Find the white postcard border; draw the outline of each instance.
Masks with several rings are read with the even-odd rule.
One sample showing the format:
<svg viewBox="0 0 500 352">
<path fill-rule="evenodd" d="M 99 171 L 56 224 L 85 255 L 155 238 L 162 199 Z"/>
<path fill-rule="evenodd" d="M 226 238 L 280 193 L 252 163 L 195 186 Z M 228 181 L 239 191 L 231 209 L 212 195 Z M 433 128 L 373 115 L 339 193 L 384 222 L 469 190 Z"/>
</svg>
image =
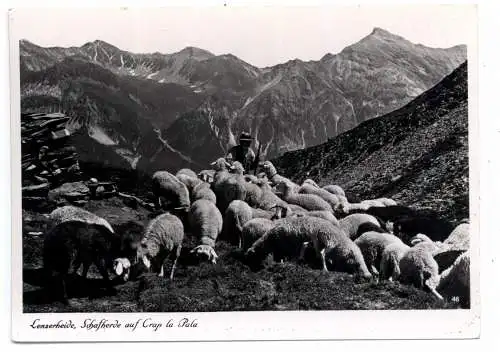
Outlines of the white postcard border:
<svg viewBox="0 0 500 352">
<path fill-rule="evenodd" d="M 34 313 L 23 313 L 22 302 L 22 249 L 21 188 L 20 114 L 19 39 L 16 28 L 22 24 L 15 22 L 15 10 L 9 14 L 11 81 L 11 127 L 12 223 L 12 340 L 17 341 L 208 341 L 233 340 L 312 340 L 355 339 L 392 339 L 475 338 L 479 336 L 480 319 L 479 268 L 479 151 L 479 124 L 477 104 L 477 33 L 471 33 L 471 38 L 467 44 L 469 85 L 469 115 L 471 230 L 471 310 L 345 311 L 232 312 L 200 313 L 54 313 L 50 314 Z M 39 323 L 52 323 L 72 321 L 79 328 L 86 319 L 106 319 L 111 323 L 115 320 L 135 323 L 141 318 L 134 332 L 129 328 L 90 330 L 80 328 L 72 329 L 35 329 L 31 327 L 36 319 L 40 319 Z M 157 331 L 139 326 L 147 319 L 164 324 Z M 197 327 L 176 327 L 182 318 L 197 322 Z M 472 7 L 473 20 L 477 29 L 477 9 Z M 165 326 L 170 319 L 174 325 L 171 329 Z"/>
</svg>

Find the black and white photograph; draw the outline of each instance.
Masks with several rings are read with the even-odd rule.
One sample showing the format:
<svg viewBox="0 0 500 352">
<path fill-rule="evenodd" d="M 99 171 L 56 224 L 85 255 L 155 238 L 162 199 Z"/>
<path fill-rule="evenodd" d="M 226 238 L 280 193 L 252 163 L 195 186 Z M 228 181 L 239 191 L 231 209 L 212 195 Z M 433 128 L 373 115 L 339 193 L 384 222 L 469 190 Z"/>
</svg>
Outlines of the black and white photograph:
<svg viewBox="0 0 500 352">
<path fill-rule="evenodd" d="M 405 6 L 283 7 L 168 7 L 152 9 L 15 9 L 10 12 L 11 79 L 19 94 L 12 97 L 13 166 L 17 164 L 18 208 L 12 207 L 20 220 L 11 235 L 20 239 L 13 255 L 20 277 L 15 298 L 31 330 L 47 329 L 47 316 L 56 324 L 65 324 L 65 313 L 93 314 L 86 328 L 102 329 L 116 320 L 99 321 L 109 313 L 144 314 L 139 326 L 156 332 L 169 323 L 145 317 L 150 313 L 180 314 L 175 326 L 196 327 L 198 323 L 189 313 L 328 312 L 330 318 L 347 311 L 472 312 L 478 303 L 477 268 L 478 224 L 477 179 L 471 157 L 479 119 L 469 101 L 476 88 L 470 84 L 475 68 L 475 6 L 466 5 L 424 5 Z"/>
</svg>

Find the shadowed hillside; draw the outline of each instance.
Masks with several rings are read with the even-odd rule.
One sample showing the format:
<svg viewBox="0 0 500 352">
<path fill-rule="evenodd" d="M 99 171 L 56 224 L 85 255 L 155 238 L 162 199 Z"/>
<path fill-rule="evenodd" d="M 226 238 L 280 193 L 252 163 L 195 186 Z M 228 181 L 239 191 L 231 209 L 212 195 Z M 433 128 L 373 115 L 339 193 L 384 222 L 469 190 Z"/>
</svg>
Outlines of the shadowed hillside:
<svg viewBox="0 0 500 352">
<path fill-rule="evenodd" d="M 467 64 L 464 63 L 434 87 L 400 109 L 377 119 L 368 121 L 328 142 L 308 149 L 287 153 L 274 161 L 281 172 L 300 182 L 306 178 L 310 177 L 318 181 L 321 185 L 338 184 L 348 192 L 362 199 L 381 197 L 390 197 L 404 204 L 431 208 L 451 220 L 458 220 L 469 216 L 469 187 L 467 88 Z"/>
</svg>

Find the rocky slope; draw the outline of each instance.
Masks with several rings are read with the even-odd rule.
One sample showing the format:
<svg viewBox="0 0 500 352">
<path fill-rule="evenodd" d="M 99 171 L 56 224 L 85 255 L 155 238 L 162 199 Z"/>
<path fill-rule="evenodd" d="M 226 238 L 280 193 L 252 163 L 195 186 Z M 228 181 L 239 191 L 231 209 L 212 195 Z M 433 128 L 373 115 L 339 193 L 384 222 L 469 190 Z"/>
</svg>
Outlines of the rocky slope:
<svg viewBox="0 0 500 352">
<path fill-rule="evenodd" d="M 263 146 L 263 154 L 269 158 L 288 151 L 317 145 L 368 120 L 400 107 L 436 83 L 466 59 L 466 46 L 458 46 L 446 49 L 434 49 L 413 43 L 377 27 L 369 35 L 335 55 L 329 53 L 317 61 L 292 60 L 272 67 L 257 68 L 230 54 L 216 55 L 202 49 L 189 47 L 172 54 L 137 54 L 124 51 L 100 40 L 79 47 L 63 48 L 42 48 L 27 41 L 20 41 L 22 109 L 27 112 L 52 111 L 62 110 L 88 129 L 103 142 L 120 144 L 120 149 L 152 167 L 150 159 L 160 160 L 163 165 L 177 164 L 181 160 L 191 159 L 194 165 L 204 165 L 236 141 L 233 139 L 243 130 L 249 130 Z M 157 128 L 169 146 L 165 149 L 162 139 L 149 137 L 158 135 Z M 194 147 L 192 141 L 199 141 Z"/>
<path fill-rule="evenodd" d="M 434 87 L 400 109 L 376 119 L 364 122 L 355 128 L 323 144 L 304 150 L 286 153 L 275 161 L 281 172 L 300 182 L 309 176 L 323 184 L 339 184 L 350 193 L 363 199 L 379 197 L 390 197 L 403 204 L 424 208 L 429 207 L 451 220 L 459 220 L 469 216 L 469 188 L 468 131 L 467 64 L 464 63 Z"/>
</svg>

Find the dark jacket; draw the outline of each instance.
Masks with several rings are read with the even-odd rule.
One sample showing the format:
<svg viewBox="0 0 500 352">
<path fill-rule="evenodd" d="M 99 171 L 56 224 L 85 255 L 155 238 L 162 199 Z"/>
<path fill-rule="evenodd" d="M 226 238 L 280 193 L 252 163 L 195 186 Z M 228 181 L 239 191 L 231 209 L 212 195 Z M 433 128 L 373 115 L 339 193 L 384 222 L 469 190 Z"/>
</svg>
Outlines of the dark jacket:
<svg viewBox="0 0 500 352">
<path fill-rule="evenodd" d="M 246 154 L 241 145 L 236 145 L 230 149 L 226 157 L 227 159 L 231 159 L 233 162 L 237 161 L 241 163 L 247 173 L 254 169 L 255 154 L 251 148 L 248 148 Z"/>
</svg>

